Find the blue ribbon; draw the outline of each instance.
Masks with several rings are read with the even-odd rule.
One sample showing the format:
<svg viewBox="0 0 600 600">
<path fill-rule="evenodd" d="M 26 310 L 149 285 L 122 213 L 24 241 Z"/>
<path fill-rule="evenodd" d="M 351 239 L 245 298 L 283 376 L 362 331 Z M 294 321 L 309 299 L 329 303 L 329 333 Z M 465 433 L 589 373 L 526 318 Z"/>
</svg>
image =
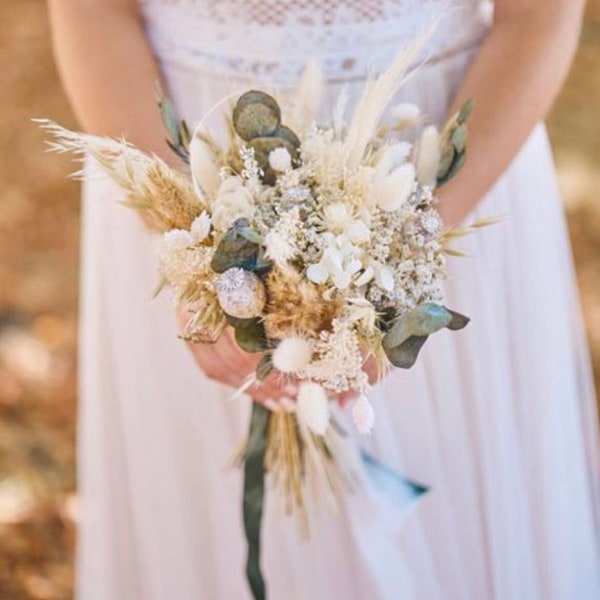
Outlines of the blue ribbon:
<svg viewBox="0 0 600 600">
<path fill-rule="evenodd" d="M 421 484 L 411 480 L 396 472 L 379 461 L 362 449 L 360 455 L 366 473 L 374 488 L 391 503 L 402 509 L 409 507 L 418 499 L 429 491 L 429 488 Z"/>
</svg>

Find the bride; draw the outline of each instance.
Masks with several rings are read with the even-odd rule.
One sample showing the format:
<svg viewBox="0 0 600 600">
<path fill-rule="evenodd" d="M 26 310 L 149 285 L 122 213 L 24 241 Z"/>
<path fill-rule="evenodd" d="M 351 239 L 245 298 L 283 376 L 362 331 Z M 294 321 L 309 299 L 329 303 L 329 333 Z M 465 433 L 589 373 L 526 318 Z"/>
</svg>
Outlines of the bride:
<svg viewBox="0 0 600 600">
<path fill-rule="evenodd" d="M 356 96 L 369 70 L 379 71 L 431 20 L 441 18 L 427 60 L 396 100 L 415 101 L 438 123 L 467 97 L 476 99 L 468 163 L 461 176 L 442 189 L 441 213 L 449 226 L 483 216 L 506 215 L 502 223 L 462 242 L 470 257 L 451 261 L 447 303 L 472 316 L 473 325 L 457 335 L 438 333 L 425 348 L 414 370 L 391 373 L 372 394 L 379 417 L 375 434 L 363 442 L 381 461 L 432 488 L 402 521 L 392 508 L 353 496 L 337 518 L 315 510 L 309 540 L 302 543 L 276 503 L 267 507 L 263 547 L 271 598 L 501 600 L 592 600 L 600 597 L 599 476 L 595 400 L 565 224 L 542 120 L 563 81 L 576 47 L 584 0 L 497 0 L 494 5 L 467 0 L 49 0 L 57 60 L 76 113 L 88 132 L 124 137 L 148 151 L 169 157 L 155 102 L 157 80 L 162 79 L 182 116 L 192 124 L 221 96 L 254 83 L 271 86 L 293 84 L 309 58 L 319 58 L 324 66 L 326 109 L 344 85 Z M 83 600 L 151 600 L 240 599 L 250 597 L 243 577 L 244 547 L 240 513 L 240 474 L 223 468 L 244 432 L 243 402 L 227 400 L 253 366 L 252 360 L 227 341 L 189 351 L 176 335 L 176 323 L 167 299 L 150 300 L 155 281 L 150 238 L 139 221 L 118 203 L 120 191 L 89 163 L 84 184 L 82 262 L 79 461 L 83 511 L 78 550 L 78 599 Z M 272 384 L 254 389 L 254 398 L 273 406 L 295 392 Z"/>
</svg>

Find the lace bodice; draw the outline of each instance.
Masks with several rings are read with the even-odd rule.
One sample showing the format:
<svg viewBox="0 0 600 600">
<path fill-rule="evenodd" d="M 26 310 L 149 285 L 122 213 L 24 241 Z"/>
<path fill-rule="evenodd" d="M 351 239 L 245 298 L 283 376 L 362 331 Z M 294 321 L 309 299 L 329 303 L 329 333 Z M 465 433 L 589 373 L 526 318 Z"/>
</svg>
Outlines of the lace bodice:
<svg viewBox="0 0 600 600">
<path fill-rule="evenodd" d="M 233 78 L 249 75 L 259 79 L 264 76 L 275 82 L 285 82 L 295 79 L 310 58 L 318 58 L 323 66 L 325 77 L 329 80 L 350 80 L 363 77 L 368 70 L 384 68 L 401 45 L 409 40 L 436 18 L 442 17 L 440 27 L 427 52 L 435 57 L 471 46 L 481 37 L 487 26 L 486 6 L 489 2 L 478 0 L 140 0 L 153 46 L 160 60 L 185 66 L 217 76 Z"/>
</svg>

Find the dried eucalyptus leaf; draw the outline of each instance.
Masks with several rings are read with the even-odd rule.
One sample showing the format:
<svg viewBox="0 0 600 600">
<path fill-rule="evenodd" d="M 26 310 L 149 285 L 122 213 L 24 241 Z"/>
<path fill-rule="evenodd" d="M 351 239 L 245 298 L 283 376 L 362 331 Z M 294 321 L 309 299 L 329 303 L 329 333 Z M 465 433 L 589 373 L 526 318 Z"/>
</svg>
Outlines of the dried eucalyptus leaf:
<svg viewBox="0 0 600 600">
<path fill-rule="evenodd" d="M 252 90 L 242 95 L 238 100 L 233 112 L 233 125 L 236 132 L 244 141 L 249 141 L 257 137 L 269 136 L 278 128 L 281 123 L 281 110 L 276 100 L 272 96 L 260 91 Z"/>
<path fill-rule="evenodd" d="M 466 157 L 466 153 L 456 153 L 452 164 L 446 173 L 442 175 L 438 175 L 437 184 L 439 187 L 451 180 L 461 170 L 465 163 Z"/>
<path fill-rule="evenodd" d="M 176 146 L 180 146 L 180 124 L 175 107 L 171 101 L 166 96 L 161 96 L 159 99 L 159 108 L 163 122 L 169 134 L 171 142 Z"/>
<path fill-rule="evenodd" d="M 451 320 L 451 315 L 445 307 L 432 303 L 422 303 L 413 309 L 409 315 L 411 322 L 411 333 L 418 336 L 431 334 L 445 327 Z"/>
<path fill-rule="evenodd" d="M 393 348 L 401 345 L 412 336 L 425 336 L 433 333 L 447 326 L 452 321 L 452 315 L 445 307 L 432 303 L 424 303 L 417 306 L 397 321 L 390 330 L 384 337 L 383 342 L 384 348 Z"/>
<path fill-rule="evenodd" d="M 250 227 L 239 228 L 239 234 L 247 240 L 260 246 L 263 242 L 263 239 L 261 235 Z"/>
<path fill-rule="evenodd" d="M 268 340 L 263 322 L 259 318 L 249 319 L 237 319 L 227 315 L 227 321 L 234 327 L 235 335 L 235 340 L 242 350 L 250 353 L 263 352 L 272 348 L 272 343 Z"/>
<path fill-rule="evenodd" d="M 272 137 L 279 138 L 285 140 L 291 144 L 295 148 L 299 148 L 301 145 L 301 141 L 293 130 L 285 125 L 281 125 L 273 132 Z"/>
<path fill-rule="evenodd" d="M 409 325 L 406 317 L 403 317 L 394 323 L 383 339 L 383 345 L 384 349 L 393 348 L 400 345 L 410 337 L 411 333 L 409 329 Z"/>
<path fill-rule="evenodd" d="M 299 151 L 287 139 L 280 137 L 259 137 L 252 139 L 248 145 L 254 149 L 254 155 L 257 163 L 263 172 L 262 181 L 268 185 L 274 185 L 278 174 L 270 167 L 269 158 L 270 153 L 274 150 L 282 147 L 288 150 L 293 161 L 297 161 L 299 157 Z"/>
<path fill-rule="evenodd" d="M 249 229 L 247 221 L 243 220 L 239 220 L 227 232 L 217 247 L 213 256 L 211 263 L 212 270 L 217 273 L 223 273 L 229 269 L 235 267 L 251 270 L 255 267 L 259 253 L 260 247 L 257 243 L 248 239 L 242 232 Z"/>
<path fill-rule="evenodd" d="M 447 326 L 447 328 L 454 331 L 459 330 L 465 328 L 470 321 L 470 318 L 466 316 L 451 310 L 447 308 L 452 317 L 451 321 Z"/>
<path fill-rule="evenodd" d="M 464 102 L 459 111 L 457 118 L 457 122 L 461 125 L 467 122 L 474 108 L 475 103 L 473 99 L 469 99 Z"/>
<path fill-rule="evenodd" d="M 456 153 L 453 145 L 447 139 L 443 145 L 441 152 L 440 161 L 438 172 L 438 179 L 444 177 L 449 171 L 455 158 Z"/>
<path fill-rule="evenodd" d="M 256 376 L 259 381 L 264 381 L 271 373 L 275 371 L 275 368 L 272 361 L 272 354 L 264 354 L 258 364 L 256 368 Z"/>
<path fill-rule="evenodd" d="M 392 364 L 397 367 L 407 369 L 412 367 L 415 363 L 419 353 L 422 347 L 428 338 L 428 336 L 411 336 L 398 346 L 391 348 L 387 348 L 384 346 L 385 353 Z"/>
<path fill-rule="evenodd" d="M 453 131 L 452 136 L 452 143 L 457 153 L 464 153 L 468 137 L 468 129 L 466 124 L 461 124 Z"/>
</svg>

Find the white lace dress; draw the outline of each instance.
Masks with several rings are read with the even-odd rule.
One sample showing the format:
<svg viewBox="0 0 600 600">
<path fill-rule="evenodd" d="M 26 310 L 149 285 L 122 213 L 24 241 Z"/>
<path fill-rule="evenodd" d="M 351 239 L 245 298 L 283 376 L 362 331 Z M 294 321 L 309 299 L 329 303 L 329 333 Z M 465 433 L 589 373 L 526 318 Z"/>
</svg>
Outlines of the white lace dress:
<svg viewBox="0 0 600 600">
<path fill-rule="evenodd" d="M 378 422 L 372 437 L 362 442 L 381 460 L 433 489 L 400 524 L 394 509 L 356 493 L 336 518 L 323 509 L 311 515 L 311 540 L 299 543 L 294 525 L 271 498 L 267 503 L 262 553 L 271 599 L 307 599 L 582 600 L 600 598 L 597 455 L 595 401 L 564 219 L 545 131 L 539 126 L 501 180 L 470 217 L 508 214 L 503 223 L 461 243 L 472 257 L 452 260 L 447 304 L 472 317 L 472 324 L 460 333 L 440 332 L 429 341 L 413 370 L 393 372 L 373 394 Z M 79 543 L 78 598 L 82 600 L 238 600 L 249 598 L 243 572 L 245 553 L 240 511 L 241 473 L 224 468 L 245 430 L 248 406 L 243 400 L 228 401 L 231 391 L 204 378 L 177 337 L 168 297 L 150 299 L 156 282 L 152 242 L 133 214 L 118 204 L 119 191 L 91 168 L 84 190 L 80 435 L 80 484 L 83 506 Z M 180 113 L 192 123 L 223 94 L 257 81 L 270 85 L 291 83 L 311 56 L 323 60 L 329 98 L 345 85 L 356 92 L 369 69 L 383 69 L 401 45 L 437 14 L 446 13 L 430 51 L 431 61 L 402 93 L 440 121 L 487 28 L 486 13 L 476 0 L 146 0 L 143 6 L 149 37 Z"/>
</svg>

